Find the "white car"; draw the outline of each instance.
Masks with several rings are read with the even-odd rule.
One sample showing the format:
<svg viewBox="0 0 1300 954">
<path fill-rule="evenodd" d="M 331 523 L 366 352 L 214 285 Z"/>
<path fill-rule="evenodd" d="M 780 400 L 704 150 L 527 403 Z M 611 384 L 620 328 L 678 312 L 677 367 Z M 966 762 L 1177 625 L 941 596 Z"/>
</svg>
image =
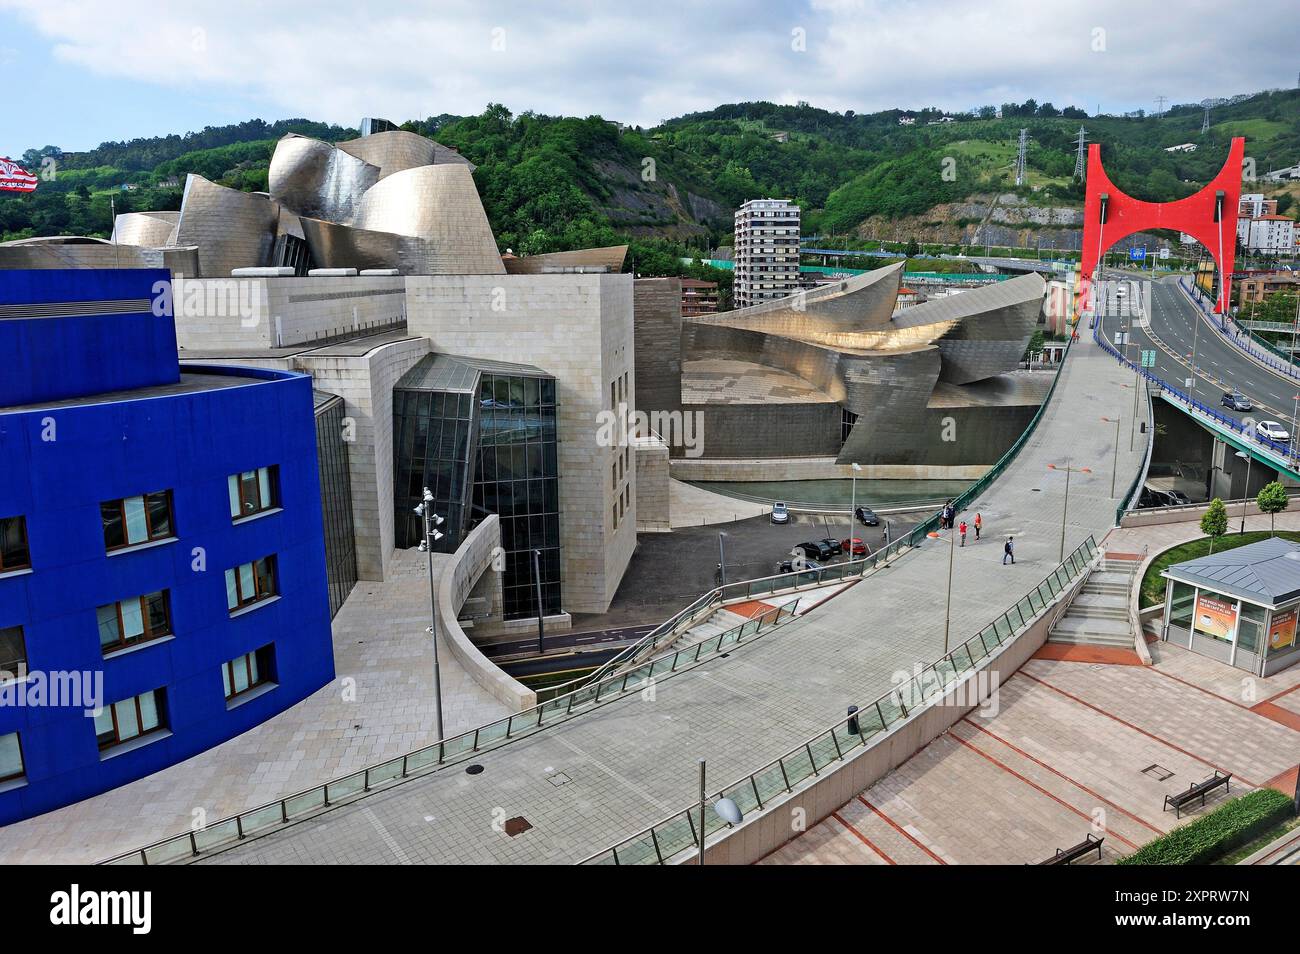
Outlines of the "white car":
<svg viewBox="0 0 1300 954">
<path fill-rule="evenodd" d="M 776 524 L 787 524 L 790 518 L 786 502 L 778 501 L 773 504 L 770 517 L 771 523 Z"/>
<path fill-rule="evenodd" d="M 1257 433 L 1261 435 L 1265 438 L 1275 443 L 1288 443 L 1290 438 L 1287 430 L 1278 421 L 1260 421 L 1256 426 Z"/>
</svg>

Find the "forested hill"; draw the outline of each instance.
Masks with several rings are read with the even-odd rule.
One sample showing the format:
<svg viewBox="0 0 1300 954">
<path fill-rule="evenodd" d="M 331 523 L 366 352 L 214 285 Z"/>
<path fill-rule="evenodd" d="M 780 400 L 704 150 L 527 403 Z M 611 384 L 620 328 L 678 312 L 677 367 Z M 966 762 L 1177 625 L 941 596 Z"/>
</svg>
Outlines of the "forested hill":
<svg viewBox="0 0 1300 954">
<path fill-rule="evenodd" d="M 402 125 L 456 148 L 477 165 L 477 181 L 500 246 L 524 254 L 633 240 L 638 266 L 727 241 L 733 209 L 746 199 L 764 196 L 794 197 L 805 210 L 804 234 L 861 235 L 870 223 L 941 218 L 972 197 L 1014 193 L 1033 206 L 1077 208 L 1083 189 L 1071 180 L 1078 128 L 1102 144 L 1107 168 L 1118 187 L 1138 197 L 1161 202 L 1190 194 L 1219 170 L 1232 136 L 1245 134 L 1258 174 L 1300 162 L 1300 92 L 1288 89 L 1235 98 L 1213 108 L 1210 131 L 1201 134 L 1202 109 L 1195 105 L 1175 106 L 1162 116 L 1091 117 L 1034 101 L 1004 105 L 946 116 L 937 110 L 834 113 L 805 104 L 740 103 L 673 119 L 654 129 L 625 128 L 596 116 L 583 119 L 512 113 L 498 104 L 473 117 L 439 116 Z M 274 141 L 289 131 L 334 141 L 355 137 L 356 130 L 300 119 L 268 123 L 258 120 L 181 135 L 108 143 L 84 153 L 64 153 L 53 145 L 29 150 L 20 158 L 34 172 L 47 154 L 55 159 L 57 175 L 30 195 L 0 194 L 0 240 L 51 234 L 109 234 L 111 196 L 118 211 L 178 208 L 185 173 L 195 172 L 234 188 L 263 191 Z M 1024 127 L 1030 136 L 1027 186 L 1013 189 L 1017 134 Z M 1291 193 L 1280 190 L 1280 208 L 1294 214 Z M 1195 143 L 1195 152 L 1168 152 L 1167 147 Z"/>
</svg>

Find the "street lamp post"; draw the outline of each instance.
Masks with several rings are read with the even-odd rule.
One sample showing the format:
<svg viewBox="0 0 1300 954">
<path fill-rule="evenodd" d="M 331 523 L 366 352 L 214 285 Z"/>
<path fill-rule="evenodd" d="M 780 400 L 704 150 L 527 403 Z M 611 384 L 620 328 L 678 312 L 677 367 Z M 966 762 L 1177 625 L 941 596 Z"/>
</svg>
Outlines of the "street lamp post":
<svg viewBox="0 0 1300 954">
<path fill-rule="evenodd" d="M 423 519 L 423 538 L 418 548 L 427 554 L 429 588 L 430 592 L 431 624 L 427 631 L 431 636 L 433 647 L 433 667 L 435 698 L 436 736 L 438 740 L 443 740 L 443 713 L 437 633 L 437 607 L 433 563 L 433 544 L 442 539 L 444 535 L 435 528 L 444 522 L 442 517 L 433 512 L 432 506 L 434 498 L 429 488 L 425 487 L 422 494 L 422 501 L 413 511 Z"/>
<path fill-rule="evenodd" d="M 727 535 L 723 532 L 718 532 L 719 558 L 719 563 L 720 583 L 724 588 L 727 584 L 725 572 L 725 558 L 724 537 Z"/>
<path fill-rule="evenodd" d="M 535 583 L 536 602 L 538 617 L 538 654 L 542 655 L 544 651 L 544 617 L 540 571 L 540 561 L 541 553 L 540 549 L 534 549 L 532 553 L 533 559 L 533 572 Z"/>
<path fill-rule="evenodd" d="M 1116 488 L 1116 481 L 1118 465 L 1118 449 L 1121 418 L 1110 418 L 1102 417 L 1102 422 L 1114 424 L 1116 428 L 1112 468 L 1112 484 L 1110 496 L 1112 500 L 1115 498 Z"/>
<path fill-rule="evenodd" d="M 699 845 L 698 864 L 702 867 L 705 863 L 705 808 L 706 760 L 701 757 L 698 761 L 699 767 Z"/>
<path fill-rule="evenodd" d="M 854 462 L 851 466 L 852 468 L 852 484 L 851 507 L 848 524 L 849 524 L 848 543 L 848 563 L 853 560 L 854 521 L 856 517 L 856 481 L 858 472 L 862 469 L 859 463 Z"/>
<path fill-rule="evenodd" d="M 950 551 L 950 557 L 948 571 L 945 619 L 944 650 L 944 655 L 947 656 L 949 643 L 951 611 L 951 603 L 956 530 L 949 527 Z M 938 539 L 942 536 L 935 530 L 926 535 L 933 539 Z"/>
<path fill-rule="evenodd" d="M 1242 508 L 1240 533 L 1245 534 L 1247 502 L 1249 495 L 1250 478 L 1251 466 L 1254 458 L 1250 455 L 1241 451 L 1237 451 L 1234 456 L 1238 458 L 1243 458 L 1247 460 L 1247 469 L 1246 480 L 1243 492 Z"/>
<path fill-rule="evenodd" d="M 1065 472 L 1066 477 L 1063 502 L 1060 550 L 1059 562 L 1063 563 L 1065 546 L 1068 509 L 1068 499 L 1070 476 L 1071 472 L 1092 473 L 1091 469 L 1086 467 L 1074 468 L 1069 464 L 1071 459 L 1067 458 L 1067 463 L 1063 466 L 1052 464 L 1047 465 L 1049 469 Z"/>
</svg>

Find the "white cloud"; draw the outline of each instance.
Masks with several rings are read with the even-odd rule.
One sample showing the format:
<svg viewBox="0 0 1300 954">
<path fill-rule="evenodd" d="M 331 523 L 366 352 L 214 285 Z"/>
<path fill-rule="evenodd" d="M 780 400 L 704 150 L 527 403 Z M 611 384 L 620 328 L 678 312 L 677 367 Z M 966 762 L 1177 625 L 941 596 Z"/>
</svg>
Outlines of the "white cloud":
<svg viewBox="0 0 1300 954">
<path fill-rule="evenodd" d="M 1183 0 L 1174 16 L 1167 6 L 1103 0 L 1088 4 L 1045 4 L 1037 0 L 1003 0 L 994 6 L 922 0 L 817 0 L 780 5 L 736 0 L 618 4 L 603 0 L 528 4 L 451 0 L 417 6 L 316 0 L 270 3 L 245 0 L 198 0 L 178 5 L 128 0 L 107 4 L 54 0 L 0 0 L 0 10 L 9 10 L 50 42 L 56 60 L 98 78 L 133 80 L 202 94 L 207 99 L 260 104 L 267 116 L 299 115 L 351 125 L 366 114 L 401 119 L 445 112 L 476 113 L 492 100 L 514 109 L 612 118 L 647 125 L 680 113 L 740 100 L 805 101 L 831 109 L 939 106 L 952 109 L 1026 98 L 1110 110 L 1151 107 L 1157 94 L 1177 103 L 1292 83 L 1295 39 L 1284 30 L 1254 30 L 1224 51 L 1224 38 L 1244 32 L 1237 14 L 1219 1 Z M 1293 10 L 1280 0 L 1266 0 L 1252 8 L 1252 23 L 1288 23 Z M 805 30 L 807 51 L 792 50 L 791 30 Z M 1104 31 L 1105 51 L 1093 52 L 1097 28 Z"/>
</svg>

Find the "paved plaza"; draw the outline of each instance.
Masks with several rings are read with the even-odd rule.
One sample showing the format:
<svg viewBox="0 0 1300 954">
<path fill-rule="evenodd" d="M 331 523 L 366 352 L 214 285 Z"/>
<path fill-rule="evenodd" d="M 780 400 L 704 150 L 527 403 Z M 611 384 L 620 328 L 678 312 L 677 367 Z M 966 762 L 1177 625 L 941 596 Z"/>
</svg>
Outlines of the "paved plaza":
<svg viewBox="0 0 1300 954">
<path fill-rule="evenodd" d="M 1001 687 L 994 712 L 973 712 L 894 771 L 807 832 L 764 859 L 768 864 L 910 864 L 1033 863 L 1080 842 L 1089 831 L 1105 835 L 1102 862 L 1127 854 L 1181 822 L 1163 809 L 1163 797 L 1222 770 L 1233 774 L 1232 794 L 1269 784 L 1289 793 L 1294 789 L 1294 767 L 1300 759 L 1300 732 L 1219 691 L 1237 670 L 1166 644 L 1156 645 L 1154 666 L 1100 665 L 1034 658 Z M 1259 688 L 1296 697 L 1297 678 L 1293 676 Z M 1227 796 L 1220 793 L 1206 806 L 1209 811 Z M 1196 806 L 1182 823 L 1203 813 Z"/>
<path fill-rule="evenodd" d="M 210 823 L 435 741 L 432 656 L 428 633 L 428 587 L 425 557 L 413 550 L 396 553 L 390 580 L 382 583 L 360 581 L 332 626 L 337 678 L 307 699 L 237 738 L 153 775 L 55 811 L 0 828 L 0 861 L 7 863 L 80 863 L 96 861 L 188 829 L 200 810 Z M 455 733 L 504 716 L 507 709 L 478 686 L 460 666 L 444 642 L 440 656 L 447 733 Z"/>
<path fill-rule="evenodd" d="M 793 622 L 721 657 L 659 682 L 650 698 L 637 693 L 481 756 L 482 774 L 468 775 L 461 765 L 411 781 L 208 858 L 223 863 L 430 862 L 453 863 L 574 862 L 693 802 L 699 756 L 708 759 L 712 787 L 721 787 L 798 744 L 842 716 L 849 702 L 861 703 L 889 689 L 892 676 L 943 654 L 947 537 L 921 548 Z M 1060 554 L 1065 475 L 1048 464 L 1089 468 L 1072 476 L 1064 546 L 1067 553 L 1091 534 L 1098 538 L 1112 525 L 1117 501 L 1110 495 L 1114 426 L 1102 420 L 1125 408 L 1128 376 L 1089 340 L 1073 348 L 1051 406 L 1013 465 L 976 504 L 985 521 L 985 540 L 950 553 L 954 564 L 951 642 L 972 636 L 1053 570 Z M 1116 495 L 1125 495 L 1141 461 L 1121 443 Z M 1016 566 L 1002 566 L 1001 541 L 1008 533 L 1016 536 Z M 503 822 L 522 817 L 531 827 L 511 837 Z"/>
</svg>

